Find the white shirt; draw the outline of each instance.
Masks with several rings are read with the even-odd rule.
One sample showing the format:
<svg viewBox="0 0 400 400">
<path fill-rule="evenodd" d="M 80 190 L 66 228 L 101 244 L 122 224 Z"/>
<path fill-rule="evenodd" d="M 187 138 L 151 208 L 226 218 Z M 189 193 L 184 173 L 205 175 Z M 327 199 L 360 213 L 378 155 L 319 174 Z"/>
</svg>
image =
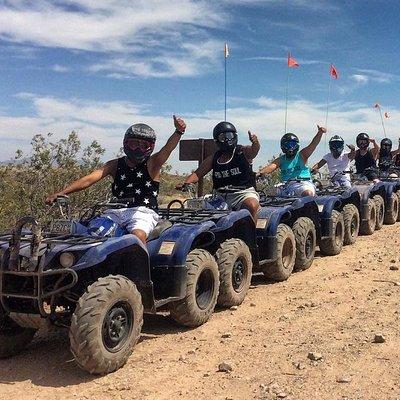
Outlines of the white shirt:
<svg viewBox="0 0 400 400">
<path fill-rule="evenodd" d="M 326 161 L 330 175 L 331 175 L 332 178 L 334 174 L 338 172 L 342 172 L 349 169 L 349 165 L 351 161 L 348 157 L 349 153 L 342 153 L 338 158 L 334 158 L 332 154 L 328 152 L 322 159 Z M 339 175 L 341 176 L 337 176 L 338 180 L 342 175 Z M 350 178 L 347 173 L 346 177 Z"/>
</svg>

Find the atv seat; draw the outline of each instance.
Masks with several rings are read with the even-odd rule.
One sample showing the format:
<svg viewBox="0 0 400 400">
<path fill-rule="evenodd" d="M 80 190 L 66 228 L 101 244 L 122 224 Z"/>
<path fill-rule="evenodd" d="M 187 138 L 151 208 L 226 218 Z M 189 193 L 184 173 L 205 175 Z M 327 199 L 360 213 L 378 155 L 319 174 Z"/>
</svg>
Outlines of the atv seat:
<svg viewBox="0 0 400 400">
<path fill-rule="evenodd" d="M 150 241 L 156 239 L 166 230 L 172 226 L 172 224 L 169 220 L 161 219 L 163 220 L 159 221 L 155 228 L 151 231 L 147 239 L 147 241 Z"/>
</svg>

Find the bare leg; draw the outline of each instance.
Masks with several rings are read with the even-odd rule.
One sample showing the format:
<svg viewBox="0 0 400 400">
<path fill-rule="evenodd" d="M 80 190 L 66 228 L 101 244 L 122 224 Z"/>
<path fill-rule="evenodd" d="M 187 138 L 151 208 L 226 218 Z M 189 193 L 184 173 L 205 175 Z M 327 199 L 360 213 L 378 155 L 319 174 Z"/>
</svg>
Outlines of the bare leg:
<svg viewBox="0 0 400 400">
<path fill-rule="evenodd" d="M 142 230 L 138 229 L 134 229 L 131 233 L 139 238 L 142 242 L 142 243 L 146 245 L 147 236 L 145 232 Z"/>
<path fill-rule="evenodd" d="M 241 205 L 241 209 L 246 209 L 250 212 L 255 223 L 256 225 L 257 221 L 257 214 L 260 207 L 259 205 L 259 201 L 256 199 L 252 198 L 248 198 L 244 200 Z"/>
</svg>

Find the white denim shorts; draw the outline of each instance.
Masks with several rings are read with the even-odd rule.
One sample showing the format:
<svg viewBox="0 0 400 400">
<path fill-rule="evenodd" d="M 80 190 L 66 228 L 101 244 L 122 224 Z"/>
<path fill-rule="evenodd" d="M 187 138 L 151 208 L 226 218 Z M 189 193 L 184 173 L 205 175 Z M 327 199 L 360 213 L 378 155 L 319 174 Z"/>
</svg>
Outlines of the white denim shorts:
<svg viewBox="0 0 400 400">
<path fill-rule="evenodd" d="M 128 232 L 130 233 L 134 230 L 141 230 L 145 232 L 147 237 L 155 227 L 160 219 L 159 215 L 153 210 L 143 206 L 138 207 L 114 209 L 110 209 L 106 210 L 103 214 L 104 217 L 108 217 Z"/>
<path fill-rule="evenodd" d="M 251 187 L 243 190 L 238 190 L 237 192 L 231 193 L 227 193 L 219 192 L 216 189 L 216 193 L 223 198 L 228 205 L 230 209 L 234 210 L 238 210 L 241 208 L 242 204 L 246 199 L 251 198 L 255 199 L 255 200 L 259 201 L 259 196 L 258 192 L 253 188 L 255 187 Z"/>
</svg>

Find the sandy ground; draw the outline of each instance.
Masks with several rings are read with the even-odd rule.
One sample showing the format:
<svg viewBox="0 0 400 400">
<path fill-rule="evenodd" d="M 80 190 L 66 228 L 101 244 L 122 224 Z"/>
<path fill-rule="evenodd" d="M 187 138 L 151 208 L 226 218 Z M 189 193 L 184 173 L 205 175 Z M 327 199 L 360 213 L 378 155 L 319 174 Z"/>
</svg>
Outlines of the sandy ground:
<svg viewBox="0 0 400 400">
<path fill-rule="evenodd" d="M 224 310 L 217 311 L 208 323 L 198 329 L 188 330 L 180 328 L 166 316 L 151 316 L 146 318 L 141 341 L 125 367 L 105 377 L 90 376 L 76 367 L 68 350 L 68 336 L 59 333 L 39 336 L 24 353 L 11 359 L 0 361 L 0 399 L 220 399 L 384 399 L 400 399 L 399 347 L 400 343 L 400 303 L 400 222 L 395 226 L 385 226 L 371 237 L 360 237 L 355 245 L 345 248 L 338 257 L 318 257 L 310 269 L 293 275 L 286 283 L 267 284 L 261 276 L 254 277 L 252 287 L 244 304 L 234 311 Z M 223 361 L 233 369 L 229 372 L 219 372 L 218 367 Z M 375 334 L 384 334 L 384 343 L 374 343 Z"/>
</svg>

